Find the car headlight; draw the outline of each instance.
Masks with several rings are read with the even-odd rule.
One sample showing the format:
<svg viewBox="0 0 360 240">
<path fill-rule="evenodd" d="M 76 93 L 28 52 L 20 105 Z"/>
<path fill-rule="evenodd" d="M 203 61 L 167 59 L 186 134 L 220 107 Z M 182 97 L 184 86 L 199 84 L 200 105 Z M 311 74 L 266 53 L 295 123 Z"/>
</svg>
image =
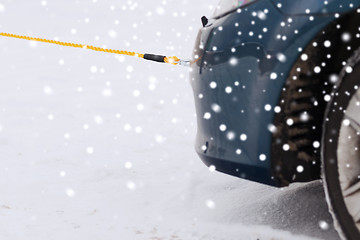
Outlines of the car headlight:
<svg viewBox="0 0 360 240">
<path fill-rule="evenodd" d="M 213 16 L 215 17 L 223 15 L 226 13 L 230 12 L 238 8 L 246 5 L 253 2 L 254 2 L 258 0 L 221 0 L 216 9 Z"/>
</svg>

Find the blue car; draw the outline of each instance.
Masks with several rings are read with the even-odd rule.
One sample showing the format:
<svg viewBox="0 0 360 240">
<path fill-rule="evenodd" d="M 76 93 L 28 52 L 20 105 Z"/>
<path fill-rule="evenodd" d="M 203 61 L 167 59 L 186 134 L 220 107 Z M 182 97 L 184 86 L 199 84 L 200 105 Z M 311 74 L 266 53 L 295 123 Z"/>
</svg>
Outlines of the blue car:
<svg viewBox="0 0 360 240">
<path fill-rule="evenodd" d="M 209 18 L 203 17 L 192 58 L 190 78 L 194 93 L 197 115 L 198 130 L 196 140 L 196 150 L 203 162 L 221 172 L 260 183 L 278 187 L 283 187 L 295 182 L 306 182 L 322 178 L 330 210 L 334 218 L 336 228 L 343 239 L 360 239 L 360 39 L 360 0 L 222 0 L 218 6 L 213 16 Z"/>
</svg>

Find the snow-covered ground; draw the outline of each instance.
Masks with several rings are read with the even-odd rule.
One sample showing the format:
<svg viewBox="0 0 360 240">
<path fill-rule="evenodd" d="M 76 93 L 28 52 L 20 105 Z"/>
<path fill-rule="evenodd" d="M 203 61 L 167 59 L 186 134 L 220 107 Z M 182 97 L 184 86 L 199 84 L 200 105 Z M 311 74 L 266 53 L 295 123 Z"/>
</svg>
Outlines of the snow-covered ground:
<svg viewBox="0 0 360 240">
<path fill-rule="evenodd" d="M 282 190 L 253 183 L 208 170 L 193 151 L 196 123 L 192 92 L 188 79 L 188 69 L 150 62 L 140 59 L 1 37 L 0 42 L 0 161 L 0 239 L 71 239 L 178 240 L 313 239 L 337 239 L 325 201 L 321 183 L 298 184 Z M 71 0 L 56 1 L 2 0 L 0 4 L 0 31 L 86 44 L 124 50 L 161 54 L 189 58 L 202 16 L 211 14 L 218 1 L 162 0 L 147 1 Z"/>
</svg>

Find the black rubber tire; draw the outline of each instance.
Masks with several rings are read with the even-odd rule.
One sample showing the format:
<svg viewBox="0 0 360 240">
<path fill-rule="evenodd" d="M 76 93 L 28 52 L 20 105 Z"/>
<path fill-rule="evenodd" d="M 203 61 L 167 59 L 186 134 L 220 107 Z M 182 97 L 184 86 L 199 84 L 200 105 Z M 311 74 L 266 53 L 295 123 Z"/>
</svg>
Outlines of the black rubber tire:
<svg viewBox="0 0 360 240">
<path fill-rule="evenodd" d="M 343 239 L 354 240 L 360 240 L 360 232 L 353 218 L 347 208 L 344 198 L 339 177 L 339 161 L 343 161 L 338 156 L 338 148 L 341 124 L 343 124 L 344 116 L 344 111 L 348 106 L 351 99 L 358 89 L 353 86 L 360 86 L 360 49 L 358 49 L 350 59 L 348 59 L 347 64 L 339 75 L 339 79 L 337 83 L 334 87 L 331 100 L 328 104 L 324 120 L 321 152 L 322 154 L 322 174 L 326 196 L 330 211 L 333 217 L 335 227 L 339 234 Z M 347 67 L 351 67 L 353 71 L 348 73 L 346 70 Z"/>
</svg>

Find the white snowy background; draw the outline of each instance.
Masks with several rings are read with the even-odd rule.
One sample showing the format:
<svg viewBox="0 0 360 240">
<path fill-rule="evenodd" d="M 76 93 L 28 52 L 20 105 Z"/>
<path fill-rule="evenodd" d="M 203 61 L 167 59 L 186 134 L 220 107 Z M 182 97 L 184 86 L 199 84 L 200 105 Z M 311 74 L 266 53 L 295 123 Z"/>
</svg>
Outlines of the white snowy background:
<svg viewBox="0 0 360 240">
<path fill-rule="evenodd" d="M 286 189 L 277 189 L 253 183 L 216 172 L 209 171 L 196 155 L 193 146 L 196 129 L 196 120 L 192 93 L 186 68 L 150 62 L 136 58 L 0 37 L 0 239 L 76 239 L 135 240 L 140 239 L 169 240 L 315 239 L 338 239 L 328 212 L 321 183 L 296 184 Z M 201 16 L 210 16 L 219 0 L 200 1 L 182 0 L 131 0 L 127 1 L 93 0 L 34 1 L 24 0 L 0 0 L 0 31 L 131 51 L 146 52 L 190 58 Z"/>
</svg>

